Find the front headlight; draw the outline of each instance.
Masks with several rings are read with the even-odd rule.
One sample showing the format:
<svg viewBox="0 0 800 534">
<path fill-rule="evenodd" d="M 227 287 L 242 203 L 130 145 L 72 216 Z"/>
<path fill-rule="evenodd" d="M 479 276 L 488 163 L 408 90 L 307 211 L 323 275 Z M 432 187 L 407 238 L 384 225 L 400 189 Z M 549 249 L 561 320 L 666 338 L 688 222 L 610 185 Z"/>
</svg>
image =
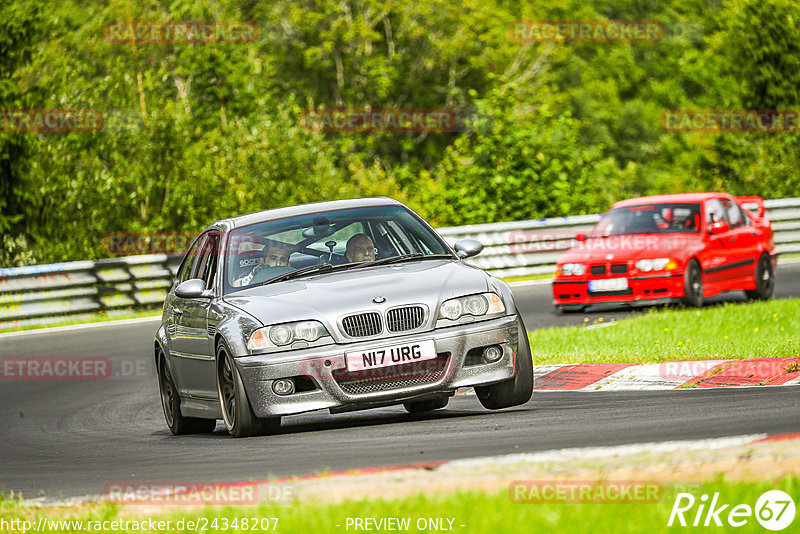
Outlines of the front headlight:
<svg viewBox="0 0 800 534">
<path fill-rule="evenodd" d="M 637 261 L 636 266 L 637 270 L 645 272 L 654 271 L 658 271 L 666 269 L 669 270 L 673 269 L 677 267 L 677 263 L 669 258 L 658 258 L 654 259 L 646 259 Z"/>
<path fill-rule="evenodd" d="M 560 266 L 561 274 L 568 276 L 569 275 L 575 275 L 579 276 L 585 274 L 586 270 L 586 266 L 584 264 L 574 263 L 567 263 Z"/>
<path fill-rule="evenodd" d="M 481 294 L 473 295 L 448 300 L 443 302 L 440 307 L 440 316 L 447 319 L 454 321 L 465 315 L 480 316 L 490 314 L 505 313 L 505 308 L 503 302 L 497 294 L 493 293 L 485 293 Z"/>
<path fill-rule="evenodd" d="M 300 340 L 311 342 L 326 336 L 330 335 L 325 328 L 319 321 L 307 320 L 266 326 L 256 330 L 252 333 L 248 342 L 248 347 L 251 351 L 284 346 Z"/>
</svg>

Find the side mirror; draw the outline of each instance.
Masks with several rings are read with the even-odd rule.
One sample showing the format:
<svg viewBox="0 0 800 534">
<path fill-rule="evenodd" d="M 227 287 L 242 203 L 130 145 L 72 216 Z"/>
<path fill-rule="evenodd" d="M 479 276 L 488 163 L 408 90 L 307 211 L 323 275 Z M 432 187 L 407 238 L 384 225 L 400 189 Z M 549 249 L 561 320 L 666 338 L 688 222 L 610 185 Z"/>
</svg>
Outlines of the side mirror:
<svg viewBox="0 0 800 534">
<path fill-rule="evenodd" d="M 462 259 L 468 258 L 479 254 L 484 248 L 483 244 L 476 240 L 472 239 L 461 239 L 454 244 L 454 248 L 458 257 Z"/>
<path fill-rule="evenodd" d="M 582 233 L 579 233 L 575 234 L 574 239 L 579 242 L 582 242 L 586 240 L 586 234 L 581 232 Z"/>
<path fill-rule="evenodd" d="M 191 279 L 183 282 L 176 287 L 175 291 L 175 295 L 181 298 L 210 298 L 211 294 L 209 291 L 207 294 L 205 287 L 205 281 L 201 279 Z"/>
<path fill-rule="evenodd" d="M 709 228 L 709 233 L 713 235 L 723 234 L 729 231 L 730 229 L 728 222 L 724 221 L 718 221 L 711 224 Z"/>
</svg>

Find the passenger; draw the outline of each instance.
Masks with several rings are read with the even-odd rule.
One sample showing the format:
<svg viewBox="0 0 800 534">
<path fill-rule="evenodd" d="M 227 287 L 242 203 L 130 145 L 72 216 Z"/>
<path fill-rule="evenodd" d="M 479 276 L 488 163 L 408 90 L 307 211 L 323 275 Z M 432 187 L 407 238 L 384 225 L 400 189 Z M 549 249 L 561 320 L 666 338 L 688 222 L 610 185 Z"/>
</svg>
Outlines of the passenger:
<svg viewBox="0 0 800 534">
<path fill-rule="evenodd" d="M 249 285 L 254 276 L 265 267 L 288 266 L 291 250 L 289 246 L 283 243 L 275 242 L 270 242 L 261 250 L 265 253 L 259 258 L 259 262 L 250 273 L 234 281 L 232 285 L 238 287 Z"/>
<path fill-rule="evenodd" d="M 375 260 L 376 252 L 372 239 L 366 234 L 362 233 L 353 236 L 349 239 L 346 245 L 346 251 L 345 255 L 349 263 L 350 262 L 366 262 Z"/>
</svg>

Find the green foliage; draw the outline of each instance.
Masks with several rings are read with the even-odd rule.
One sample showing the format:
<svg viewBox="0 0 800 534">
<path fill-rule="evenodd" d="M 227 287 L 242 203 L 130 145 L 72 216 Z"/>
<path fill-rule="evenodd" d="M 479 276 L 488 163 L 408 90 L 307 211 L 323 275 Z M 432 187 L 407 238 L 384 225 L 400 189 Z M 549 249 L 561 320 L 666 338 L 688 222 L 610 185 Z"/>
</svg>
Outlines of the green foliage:
<svg viewBox="0 0 800 534">
<path fill-rule="evenodd" d="M 796 196 L 800 155 L 796 135 L 673 133 L 660 129 L 661 112 L 672 109 L 798 108 L 800 9 L 789 0 L 738 0 L 721 6 L 699 0 L 556 2 L 320 0 L 292 2 L 215 0 L 132 3 L 120 0 L 108 2 L 21 0 L 0 5 L 0 109 L 93 108 L 104 114 L 102 131 L 60 133 L 0 131 L 0 265 L 106 257 L 102 236 L 115 231 L 196 231 L 217 218 L 297 203 L 380 194 L 398 198 L 438 225 L 524 219 L 603 211 L 615 200 L 634 195 L 706 189 L 770 196 Z M 664 24 L 665 37 L 658 43 L 520 43 L 511 39 L 511 23 L 521 20 L 594 20 L 603 18 L 657 20 Z M 449 132 L 316 132 L 302 124 L 304 110 L 332 109 L 449 109 L 459 118 L 459 127 Z M 124 21 L 255 21 L 259 30 L 255 42 L 243 44 L 119 44 L 103 37 L 107 24 Z"/>
<path fill-rule="evenodd" d="M 616 189 L 630 177 L 620 170 L 613 159 L 602 157 L 602 146 L 585 146 L 579 137 L 580 123 L 567 112 L 557 113 L 545 104 L 528 108 L 516 107 L 507 92 L 501 95 L 494 93 L 484 100 L 476 100 L 476 117 L 470 124 L 470 129 L 451 146 L 437 169 L 439 173 L 432 188 L 428 205 L 432 210 L 432 220 L 443 223 L 464 224 L 588 213 L 603 211 L 618 193 Z"/>
</svg>

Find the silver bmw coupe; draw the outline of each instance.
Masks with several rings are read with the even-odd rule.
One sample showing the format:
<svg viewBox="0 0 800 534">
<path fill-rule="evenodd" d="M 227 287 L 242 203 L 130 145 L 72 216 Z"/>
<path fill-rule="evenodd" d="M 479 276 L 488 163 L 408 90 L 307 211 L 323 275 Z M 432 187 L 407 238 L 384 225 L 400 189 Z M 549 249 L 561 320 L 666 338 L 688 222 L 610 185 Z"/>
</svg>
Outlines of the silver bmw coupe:
<svg viewBox="0 0 800 534">
<path fill-rule="evenodd" d="M 155 338 L 154 350 L 161 400 L 167 424 L 174 434 L 213 431 L 220 418 L 230 434 L 237 437 L 265 434 L 278 430 L 281 416 L 326 409 L 333 413 L 401 404 L 412 414 L 444 408 L 458 388 L 473 387 L 481 404 L 490 410 L 524 404 L 531 398 L 533 383 L 532 360 L 526 331 L 507 284 L 461 261 L 482 251 L 480 242 L 464 239 L 450 247 L 423 219 L 401 203 L 384 197 L 335 201 L 276 209 L 213 222 L 194 241 L 185 256 L 164 303 L 162 321 Z"/>
</svg>

